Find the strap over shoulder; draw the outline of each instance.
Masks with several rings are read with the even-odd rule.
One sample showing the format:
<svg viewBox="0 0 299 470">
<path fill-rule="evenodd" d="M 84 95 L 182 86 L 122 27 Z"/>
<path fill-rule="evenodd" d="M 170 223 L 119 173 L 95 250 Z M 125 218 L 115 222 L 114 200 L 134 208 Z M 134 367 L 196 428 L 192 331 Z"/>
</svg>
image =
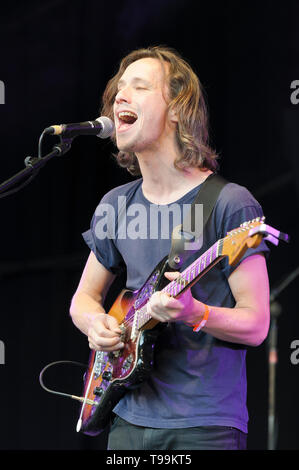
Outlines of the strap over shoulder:
<svg viewBox="0 0 299 470">
<path fill-rule="evenodd" d="M 174 228 L 172 234 L 171 248 L 168 259 L 168 264 L 171 269 L 178 269 L 196 249 L 200 249 L 201 245 L 200 242 L 204 228 L 209 219 L 216 202 L 221 191 L 228 182 L 223 177 L 213 172 L 203 183 L 200 187 L 198 192 L 191 206 L 190 212 L 187 218 L 184 219 L 183 223 Z M 199 224 L 195 223 L 196 219 L 196 205 L 201 205 L 202 209 L 202 216 Z"/>
</svg>

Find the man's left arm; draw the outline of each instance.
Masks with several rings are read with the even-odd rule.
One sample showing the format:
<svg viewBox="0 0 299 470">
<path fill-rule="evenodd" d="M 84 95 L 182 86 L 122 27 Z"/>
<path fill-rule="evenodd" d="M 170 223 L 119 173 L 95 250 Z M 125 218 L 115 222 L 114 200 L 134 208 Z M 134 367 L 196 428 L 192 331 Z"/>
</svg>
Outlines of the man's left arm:
<svg viewBox="0 0 299 470">
<path fill-rule="evenodd" d="M 211 306 L 208 321 L 203 331 L 212 335 L 222 340 L 253 346 L 258 346 L 263 342 L 268 333 L 270 319 L 269 296 L 269 283 L 265 257 L 261 254 L 255 254 L 244 259 L 228 278 L 229 284 L 236 303 L 234 308 L 215 307 Z"/>
<path fill-rule="evenodd" d="M 209 305 L 210 313 L 206 324 L 201 330 L 221 340 L 252 346 L 259 346 L 267 336 L 270 318 L 269 299 L 269 283 L 265 257 L 261 254 L 254 254 L 244 259 L 231 274 L 228 279 L 229 284 L 236 303 L 233 308 L 219 307 Z M 205 305 L 192 297 L 190 290 L 188 290 L 178 299 L 169 297 L 164 293 L 154 293 L 148 304 L 148 312 L 156 319 L 163 322 L 182 321 L 191 326 L 200 323 L 205 311 Z M 165 275 L 170 280 L 174 279 L 180 273 L 169 273 Z"/>
</svg>

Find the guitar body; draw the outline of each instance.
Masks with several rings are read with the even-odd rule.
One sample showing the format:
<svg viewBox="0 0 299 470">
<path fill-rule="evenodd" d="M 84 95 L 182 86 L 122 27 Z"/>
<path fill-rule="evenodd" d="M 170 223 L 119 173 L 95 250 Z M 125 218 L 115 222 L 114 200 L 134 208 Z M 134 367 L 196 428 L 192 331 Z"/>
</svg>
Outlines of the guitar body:
<svg viewBox="0 0 299 470">
<path fill-rule="evenodd" d="M 125 345 L 123 350 L 107 353 L 92 350 L 84 380 L 84 396 L 95 404 L 83 404 L 81 431 L 85 434 L 96 435 L 102 432 L 109 422 L 112 410 L 128 389 L 136 388 L 148 377 L 152 369 L 154 360 L 154 346 L 158 335 L 165 325 L 151 319 L 140 329 L 134 329 L 135 314 L 138 309 L 144 307 L 153 292 L 160 289 L 169 282 L 163 275 L 165 271 L 165 260 L 162 260 L 139 291 L 133 292 L 125 289 L 121 292 L 113 304 L 108 314 L 116 318 L 123 332 L 121 338 Z"/>
</svg>

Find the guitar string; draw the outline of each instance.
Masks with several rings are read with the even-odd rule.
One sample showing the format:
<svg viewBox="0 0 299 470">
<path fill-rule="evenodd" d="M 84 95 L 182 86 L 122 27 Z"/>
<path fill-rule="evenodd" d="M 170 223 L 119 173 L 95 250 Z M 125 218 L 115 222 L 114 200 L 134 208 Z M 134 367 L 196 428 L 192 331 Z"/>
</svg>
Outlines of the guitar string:
<svg viewBox="0 0 299 470">
<path fill-rule="evenodd" d="M 219 255 L 218 253 L 220 246 L 222 249 L 222 244 L 223 240 L 221 238 L 205 252 L 201 257 L 196 260 L 187 268 L 180 274 L 180 279 L 184 279 L 184 281 L 190 282 L 190 276 L 194 281 L 194 278 L 202 272 L 201 267 L 204 260 L 203 270 L 212 263 L 211 262 L 216 260 Z M 182 287 L 181 283 L 174 280 L 167 285 L 162 291 L 165 291 L 171 295 L 178 295 L 184 287 L 184 284 Z M 127 320 L 123 322 L 124 327 L 129 325 L 136 312 L 143 315 L 147 313 L 145 310 L 145 305 L 138 310 Z M 151 319 L 151 316 L 149 315 L 145 322 L 142 326 Z M 213 256 L 214 249 L 216 254 L 215 258 L 211 256 Z M 207 260 L 210 255 L 210 261 L 207 265 Z M 197 267 L 199 269 L 196 274 Z"/>
<path fill-rule="evenodd" d="M 202 272 L 201 267 L 204 260 L 204 265 L 203 270 L 219 257 L 219 253 L 222 248 L 224 239 L 220 239 L 215 243 L 202 255 L 198 258 L 187 268 L 181 273 L 180 278 L 190 283 L 197 276 Z M 173 279 L 162 291 L 166 292 L 173 296 L 175 289 L 180 289 L 175 291 L 175 295 L 178 295 L 185 286 Z M 147 316 L 146 308 L 146 304 L 136 311 L 129 318 L 122 323 L 125 327 L 129 326 L 133 323 L 136 313 L 144 315 L 145 313 Z M 144 322 L 142 326 L 149 321 L 152 317 L 148 314 L 149 316 L 145 323 Z M 207 263 L 208 256 L 210 256 L 210 260 L 208 264 Z M 198 272 L 196 274 L 196 268 L 199 268 Z M 213 256 L 215 249 L 215 259 Z M 192 278 L 190 281 L 190 276 Z"/>
<path fill-rule="evenodd" d="M 193 280 L 201 273 L 201 264 L 204 259 L 204 270 L 214 261 L 215 261 L 222 256 L 222 251 L 224 240 L 228 238 L 232 234 L 236 233 L 236 231 L 229 231 L 224 238 L 220 239 L 216 242 L 202 255 L 196 260 L 187 268 L 181 273 L 180 278 L 190 283 L 190 277 L 185 280 L 184 276 L 187 272 L 190 276 L 194 275 Z M 169 283 L 162 291 L 165 291 L 173 295 L 175 286 L 179 288 L 179 292 L 175 291 L 176 297 L 185 286 L 180 286 L 182 285 L 175 280 Z M 127 320 L 122 323 L 125 326 L 129 326 L 133 316 L 133 320 L 137 312 L 146 313 L 141 311 L 146 307 L 146 303 L 141 309 L 135 311 L 132 316 Z M 216 256 L 212 260 L 213 251 L 216 247 Z M 210 253 L 210 261 L 207 266 L 207 257 Z M 174 286 L 172 291 L 168 292 L 169 286 Z M 150 320 L 152 316 L 148 315 L 150 316 L 142 326 Z M 198 273 L 194 274 L 197 267 L 199 267 Z M 241 229 L 245 231 L 248 229 L 244 227 Z M 259 221 L 256 219 L 250 222 Z M 238 233 L 240 231 L 237 229 Z"/>
</svg>

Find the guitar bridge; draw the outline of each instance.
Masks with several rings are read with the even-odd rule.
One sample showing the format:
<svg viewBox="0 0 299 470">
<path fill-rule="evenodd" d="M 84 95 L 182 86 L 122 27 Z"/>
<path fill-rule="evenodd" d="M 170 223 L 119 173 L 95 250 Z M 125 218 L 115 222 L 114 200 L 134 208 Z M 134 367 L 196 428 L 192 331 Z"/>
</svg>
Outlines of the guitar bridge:
<svg viewBox="0 0 299 470">
<path fill-rule="evenodd" d="M 122 332 L 120 336 L 120 342 L 126 343 L 126 336 L 127 331 L 125 326 L 123 325 L 125 324 L 120 324 L 119 327 L 120 328 Z M 118 358 L 121 354 L 122 350 L 120 348 L 119 350 L 113 351 L 109 354 L 115 358 Z"/>
<path fill-rule="evenodd" d="M 137 331 L 138 325 L 137 325 L 139 310 L 136 310 L 134 315 L 134 319 L 131 332 L 131 336 L 130 337 L 131 341 L 135 341 L 137 337 Z"/>
</svg>

